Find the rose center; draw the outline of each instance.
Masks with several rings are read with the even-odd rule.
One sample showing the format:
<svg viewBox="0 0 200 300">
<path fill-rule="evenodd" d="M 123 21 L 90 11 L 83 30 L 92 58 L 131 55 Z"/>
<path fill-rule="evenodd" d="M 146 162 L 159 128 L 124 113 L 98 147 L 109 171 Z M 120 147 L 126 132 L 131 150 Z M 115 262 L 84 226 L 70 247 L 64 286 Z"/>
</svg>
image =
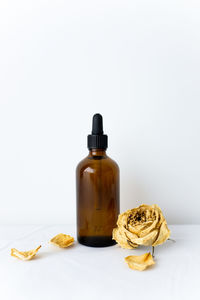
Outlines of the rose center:
<svg viewBox="0 0 200 300">
<path fill-rule="evenodd" d="M 156 217 L 155 214 L 156 213 L 152 211 L 140 210 L 138 211 L 136 211 L 131 214 L 128 219 L 128 224 L 133 225 L 144 223 L 150 221 L 154 221 Z"/>
</svg>

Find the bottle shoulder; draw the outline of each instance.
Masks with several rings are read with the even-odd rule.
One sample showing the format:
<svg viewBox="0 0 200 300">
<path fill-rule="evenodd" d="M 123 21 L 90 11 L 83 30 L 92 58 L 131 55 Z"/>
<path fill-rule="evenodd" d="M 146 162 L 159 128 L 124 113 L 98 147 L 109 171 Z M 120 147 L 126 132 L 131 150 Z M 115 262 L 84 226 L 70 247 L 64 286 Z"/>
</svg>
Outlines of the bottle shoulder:
<svg viewBox="0 0 200 300">
<path fill-rule="evenodd" d="M 107 156 L 109 160 L 109 161 L 115 168 L 119 170 L 119 167 L 116 161 L 108 156 Z"/>
<path fill-rule="evenodd" d="M 77 170 L 87 165 L 88 163 L 88 158 L 86 157 L 82 159 L 77 165 L 76 170 Z"/>
<path fill-rule="evenodd" d="M 104 169 L 111 169 L 114 171 L 119 172 L 119 167 L 117 163 L 112 159 L 108 156 L 103 157 L 99 159 L 95 158 L 92 158 L 88 156 L 79 162 L 76 168 L 76 172 L 79 172 L 84 171 L 87 169 L 91 170 L 92 169 L 97 169 L 100 167 Z"/>
</svg>

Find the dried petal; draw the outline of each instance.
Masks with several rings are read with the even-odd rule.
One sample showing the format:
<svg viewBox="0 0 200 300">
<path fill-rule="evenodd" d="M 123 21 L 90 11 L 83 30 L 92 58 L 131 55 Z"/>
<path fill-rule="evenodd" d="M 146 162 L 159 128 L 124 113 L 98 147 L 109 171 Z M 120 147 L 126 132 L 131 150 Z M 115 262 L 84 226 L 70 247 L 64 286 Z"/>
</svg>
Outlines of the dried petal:
<svg viewBox="0 0 200 300">
<path fill-rule="evenodd" d="M 74 238 L 69 235 L 68 235 L 61 233 L 57 235 L 50 240 L 50 244 L 51 243 L 62 248 L 64 248 L 68 247 L 74 243 Z"/>
<path fill-rule="evenodd" d="M 159 234 L 156 240 L 152 245 L 152 246 L 156 246 L 161 244 L 163 243 L 169 238 L 170 234 L 170 230 L 168 228 L 166 221 L 164 221 L 161 226 L 160 229 Z"/>
<path fill-rule="evenodd" d="M 125 259 L 125 262 L 127 262 L 130 269 L 137 270 L 142 271 L 146 269 L 148 267 L 154 264 L 156 264 L 155 263 L 151 254 L 152 253 L 145 253 L 145 254 L 138 256 L 133 256 L 135 255 L 129 256 L 128 255 Z"/>
<path fill-rule="evenodd" d="M 133 249 L 134 247 L 134 246 L 131 242 L 131 240 L 129 243 L 129 238 L 125 236 L 125 231 L 124 233 L 121 229 L 120 231 L 119 228 L 115 228 L 113 231 L 113 239 L 117 241 L 120 246 L 125 249 Z M 136 246 L 137 248 L 137 245 Z"/>
<path fill-rule="evenodd" d="M 25 261 L 27 260 L 31 260 L 36 254 L 41 247 L 41 245 L 36 248 L 36 249 L 28 251 L 20 251 L 14 248 L 11 249 L 11 256 L 13 256 L 17 258 Z"/>
<path fill-rule="evenodd" d="M 134 239 L 131 241 L 139 245 L 147 246 L 151 246 L 152 244 L 155 240 L 158 234 L 158 230 L 156 229 L 154 230 L 145 236 L 140 238 Z"/>
</svg>

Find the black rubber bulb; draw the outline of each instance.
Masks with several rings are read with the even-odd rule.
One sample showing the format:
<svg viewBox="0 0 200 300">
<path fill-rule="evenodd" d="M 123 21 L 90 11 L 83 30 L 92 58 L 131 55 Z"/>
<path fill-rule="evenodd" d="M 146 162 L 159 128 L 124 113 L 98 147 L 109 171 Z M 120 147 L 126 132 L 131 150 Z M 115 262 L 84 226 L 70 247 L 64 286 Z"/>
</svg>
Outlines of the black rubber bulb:
<svg viewBox="0 0 200 300">
<path fill-rule="evenodd" d="M 103 135 L 103 119 L 101 114 L 95 114 L 93 117 L 92 131 L 92 135 Z"/>
</svg>

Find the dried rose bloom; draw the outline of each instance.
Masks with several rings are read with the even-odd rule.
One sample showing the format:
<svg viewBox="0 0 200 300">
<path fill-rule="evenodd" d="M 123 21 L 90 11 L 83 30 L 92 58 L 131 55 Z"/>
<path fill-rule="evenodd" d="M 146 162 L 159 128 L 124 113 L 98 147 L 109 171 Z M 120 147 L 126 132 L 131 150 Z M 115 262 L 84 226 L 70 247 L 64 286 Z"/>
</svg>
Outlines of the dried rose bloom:
<svg viewBox="0 0 200 300">
<path fill-rule="evenodd" d="M 74 238 L 69 235 L 68 235 L 61 233 L 57 235 L 50 240 L 50 244 L 51 243 L 62 248 L 65 248 L 73 244 L 74 242 Z"/>
<path fill-rule="evenodd" d="M 28 251 L 20 251 L 14 248 L 11 249 L 11 256 L 13 256 L 17 258 L 25 261 L 26 260 L 31 260 L 36 254 L 41 247 L 42 246 L 37 247 L 36 249 Z"/>
<path fill-rule="evenodd" d="M 118 216 L 117 227 L 113 231 L 113 239 L 123 248 L 130 249 L 138 247 L 139 245 L 150 246 L 155 246 L 159 245 L 163 243 L 168 239 L 170 235 L 170 231 L 167 226 L 167 223 L 164 217 L 160 208 L 155 204 L 151 206 L 143 204 L 136 208 L 127 211 L 123 213 Z"/>
<path fill-rule="evenodd" d="M 128 256 L 125 258 L 125 262 L 127 262 L 129 267 L 134 270 L 137 270 L 142 271 L 146 269 L 148 267 L 155 264 L 155 263 L 151 254 L 149 253 L 145 253 L 145 254 L 137 256 L 131 255 L 133 256 Z"/>
</svg>

